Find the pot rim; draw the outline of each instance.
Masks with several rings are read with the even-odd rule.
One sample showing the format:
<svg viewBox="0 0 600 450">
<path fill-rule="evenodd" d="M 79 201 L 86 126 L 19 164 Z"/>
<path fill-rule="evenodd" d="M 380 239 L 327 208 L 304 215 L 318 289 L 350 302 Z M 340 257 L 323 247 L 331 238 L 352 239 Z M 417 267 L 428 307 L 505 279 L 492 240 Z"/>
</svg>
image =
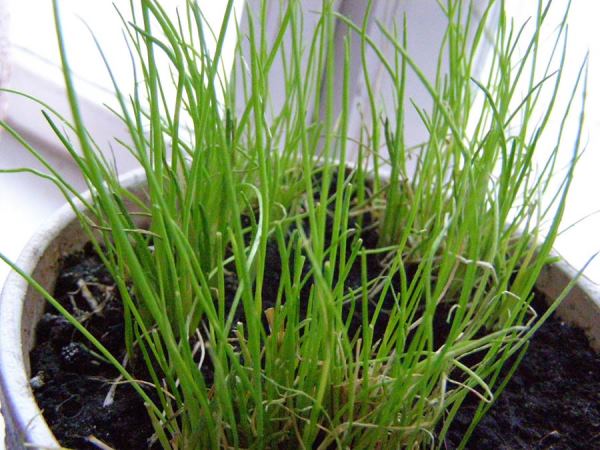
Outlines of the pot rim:
<svg viewBox="0 0 600 450">
<path fill-rule="evenodd" d="M 24 344 L 22 328 L 24 318 L 24 300 L 30 287 L 27 281 L 12 269 L 7 277 L 0 295 L 0 397 L 3 416 L 6 428 L 6 443 L 8 449 L 26 443 L 35 445 L 35 448 L 62 448 L 45 421 L 30 387 L 23 350 Z M 38 265 L 40 260 L 51 244 L 77 217 L 70 204 L 65 204 L 49 217 L 28 241 L 15 264 L 26 273 L 32 274 Z M 124 175 L 121 179 L 121 187 L 132 190 L 145 182 L 145 172 L 139 168 Z M 75 201 L 76 208 L 83 210 L 81 202 Z M 92 198 L 89 191 L 82 195 L 86 199 Z"/>
</svg>

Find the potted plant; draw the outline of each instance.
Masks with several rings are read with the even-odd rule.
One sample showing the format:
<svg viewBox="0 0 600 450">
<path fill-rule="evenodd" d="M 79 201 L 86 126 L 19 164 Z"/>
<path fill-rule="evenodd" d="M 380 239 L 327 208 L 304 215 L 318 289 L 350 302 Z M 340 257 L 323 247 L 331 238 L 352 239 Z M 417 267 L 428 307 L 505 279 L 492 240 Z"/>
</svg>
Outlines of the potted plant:
<svg viewBox="0 0 600 450">
<path fill-rule="evenodd" d="M 444 8 L 449 23 L 439 61 L 447 57 L 448 69 L 430 81 L 413 61 L 405 32 L 380 27 L 393 55 L 389 58 L 366 32 L 370 1 L 362 25 L 334 13 L 332 2 L 324 1 L 314 32 L 304 40 L 301 2 L 291 1 L 282 8 L 274 40 L 266 40 L 267 2 L 248 14 L 248 32 L 238 43 L 240 69 L 228 80 L 220 69 L 226 25 L 214 36 L 214 51 L 198 4 L 189 1 L 179 17 L 170 17 L 157 0 L 143 0 L 126 28 L 135 68 L 135 86 L 127 95 L 114 79 L 120 115 L 132 141 L 118 143 L 142 165 L 143 180 L 121 181 L 106 155 L 100 151 L 82 123 L 57 14 L 56 18 L 63 67 L 73 120 L 68 122 L 45 105 L 45 117 L 88 181 L 89 195 L 79 195 L 48 165 L 49 179 L 67 196 L 72 212 L 64 212 L 14 269 L 29 285 L 14 275 L 3 292 L 1 354 L 3 407 L 8 411 L 10 445 L 58 446 L 32 398 L 54 382 L 45 371 L 26 372 L 38 320 L 38 335 L 61 342 L 43 347 L 36 361 L 54 355 L 62 369 L 103 387 L 102 405 L 72 392 L 51 411 L 70 409 L 65 417 L 81 426 L 78 436 L 65 438 L 66 445 L 135 448 L 130 434 L 120 441 L 96 423 L 91 433 L 80 420 L 86 405 L 106 416 L 127 390 L 136 393 L 140 407 L 128 416 L 146 417 L 153 436 L 142 444 L 173 448 L 407 448 L 442 445 L 451 423 L 468 395 L 480 400 L 474 423 L 499 390 L 541 322 L 531 307 L 531 290 L 549 262 L 579 149 L 577 145 L 551 208 L 540 200 L 554 174 L 560 141 L 539 172 L 532 157 L 552 111 L 564 59 L 540 62 L 536 54 L 548 5 L 541 1 L 533 35 L 518 61 L 512 59 L 523 37 L 507 22 L 502 3 L 492 37 L 494 52 L 487 72 L 474 79 L 474 62 L 495 2 L 490 2 L 477 22 L 462 2 L 448 1 Z M 432 108 L 415 104 L 430 137 L 416 149 L 405 146 L 404 115 L 410 94 L 404 87 L 407 73 L 416 74 L 431 96 Z M 349 154 L 350 79 L 354 70 L 364 75 L 369 99 L 356 154 Z M 384 112 L 370 77 L 367 54 L 381 59 L 395 108 Z M 272 111 L 268 81 L 275 59 L 282 60 L 283 105 Z M 342 65 L 335 67 L 335 26 L 343 23 L 360 42 L 357 54 L 345 39 Z M 79 263 L 89 268 L 93 276 L 75 275 L 75 285 L 54 289 L 60 264 L 69 278 Z M 34 156 L 39 154 L 9 127 L 4 125 Z M 66 255 L 85 246 L 91 243 L 75 262 Z M 229 0 L 223 24 L 229 23 L 234 3 Z M 557 44 L 564 38 L 564 20 L 556 35 Z M 516 87 L 524 78 L 527 89 L 522 97 Z M 335 92 L 336 78 L 342 79 L 342 92 Z M 169 64 L 169 74 L 159 71 L 159 64 Z M 560 294 L 542 319 L 558 306 Z M 551 224 L 544 237 L 541 232 L 544 222 Z M 533 119 L 542 106 L 542 120 Z"/>
</svg>

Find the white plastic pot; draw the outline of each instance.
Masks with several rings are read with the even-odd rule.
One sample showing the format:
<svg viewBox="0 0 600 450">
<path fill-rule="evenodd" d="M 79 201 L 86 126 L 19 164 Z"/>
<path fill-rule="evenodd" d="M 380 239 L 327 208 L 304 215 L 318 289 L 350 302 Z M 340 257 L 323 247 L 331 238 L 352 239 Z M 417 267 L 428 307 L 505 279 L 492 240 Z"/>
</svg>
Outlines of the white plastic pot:
<svg viewBox="0 0 600 450">
<path fill-rule="evenodd" d="M 6 448 L 10 450 L 28 448 L 58 449 L 60 446 L 47 425 L 36 402 L 29 384 L 30 375 L 29 353 L 35 342 L 35 328 L 44 311 L 46 303 L 40 294 L 15 272 L 10 272 L 0 296 L 0 402 L 6 426 Z M 66 205 L 55 214 L 30 240 L 19 257 L 17 265 L 36 280 L 49 292 L 53 291 L 60 266 L 61 257 L 83 248 L 88 240 L 70 206 Z M 123 179 L 122 185 L 140 196 L 146 183 L 144 172 L 136 171 Z"/>
</svg>

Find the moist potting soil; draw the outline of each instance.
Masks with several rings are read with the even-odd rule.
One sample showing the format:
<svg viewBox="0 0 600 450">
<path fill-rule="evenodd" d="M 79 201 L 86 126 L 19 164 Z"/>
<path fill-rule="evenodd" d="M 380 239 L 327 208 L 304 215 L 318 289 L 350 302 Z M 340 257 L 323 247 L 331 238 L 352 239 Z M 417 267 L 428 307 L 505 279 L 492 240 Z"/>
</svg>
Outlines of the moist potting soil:
<svg viewBox="0 0 600 450">
<path fill-rule="evenodd" d="M 529 450 L 600 450 L 600 356 L 592 350 L 583 331 L 567 324 L 554 314 L 538 329 L 531 340 L 529 347 L 517 370 L 491 408 L 479 423 L 469 441 L 468 449 Z M 476 396 L 471 396 L 463 404 L 453 422 L 446 440 L 448 449 L 455 448 L 470 425 L 477 402 Z M 542 294 L 536 293 L 533 305 L 539 315 L 546 311 L 546 302 Z"/>
<path fill-rule="evenodd" d="M 467 449 L 600 449 L 600 357 L 591 350 L 582 332 L 552 316 L 535 334 L 521 364 L 502 394 L 474 431 Z M 32 385 L 35 396 L 47 422 L 63 446 L 78 449 L 97 449 L 97 441 L 119 450 L 147 449 L 152 435 L 152 427 L 141 399 L 131 387 L 123 383 L 111 388 L 118 379 L 118 372 L 102 359 L 65 319 L 48 309 L 37 327 L 37 346 L 31 351 Z M 90 246 L 83 251 L 65 258 L 56 286 L 55 295 L 70 312 L 81 319 L 89 330 L 115 355 L 122 358 L 125 353 L 123 315 L 120 297 L 110 275 Z M 465 399 L 441 448 L 455 449 L 470 424 L 478 399 L 473 395 Z M 280 264 L 275 244 L 269 245 L 263 303 L 265 308 L 275 305 L 276 290 L 267 286 L 279 286 Z M 436 344 L 441 345 L 449 330 L 446 320 L 448 309 L 441 305 L 434 321 Z M 347 283 L 353 288 L 361 284 L 360 267 L 354 267 Z M 379 256 L 375 255 L 368 260 L 370 274 L 374 276 L 381 270 Z M 143 379 L 146 373 L 143 366 L 130 361 L 127 368 Z M 373 247 L 377 241 L 376 231 L 371 231 L 363 236 L 366 247 Z M 237 284 L 235 278 L 228 278 L 227 283 L 230 301 Z M 540 314 L 545 308 L 544 300 L 538 295 L 533 305 Z M 352 319 L 351 332 L 359 330 L 361 317 Z M 205 376 L 211 380 L 212 374 L 209 365 L 205 365 Z M 307 301 L 308 288 L 302 294 Z M 414 268 L 408 267 L 409 276 Z"/>
</svg>

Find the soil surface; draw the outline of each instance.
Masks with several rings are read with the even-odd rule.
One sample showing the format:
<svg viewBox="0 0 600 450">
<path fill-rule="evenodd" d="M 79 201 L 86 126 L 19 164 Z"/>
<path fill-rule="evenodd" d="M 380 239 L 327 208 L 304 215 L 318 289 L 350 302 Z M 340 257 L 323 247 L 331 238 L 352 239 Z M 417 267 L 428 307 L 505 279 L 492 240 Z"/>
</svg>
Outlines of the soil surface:
<svg viewBox="0 0 600 450">
<path fill-rule="evenodd" d="M 475 429 L 467 448 L 481 450 L 491 449 L 498 450 L 529 449 L 543 450 L 600 450 L 600 356 L 591 349 L 582 330 L 567 325 L 553 314 L 540 328 L 533 337 L 522 362 L 502 393 Z M 470 424 L 477 404 L 474 398 L 469 398 L 462 406 L 453 423 L 446 442 L 448 450 L 456 447 Z M 533 305 L 538 313 L 547 310 L 542 296 L 538 294 Z"/>
<path fill-rule="evenodd" d="M 535 335 L 521 365 L 504 391 L 473 433 L 468 449 L 600 449 L 600 357 L 591 351 L 582 332 L 563 323 L 552 316 Z M 38 344 L 31 353 L 32 375 L 31 383 L 46 420 L 63 446 L 76 449 L 98 449 L 97 440 L 119 450 L 147 449 L 151 441 L 152 427 L 141 401 L 132 388 L 125 384 L 117 384 L 112 400 L 106 403 L 118 373 L 100 358 L 66 320 L 49 309 L 37 328 Z M 92 250 L 87 247 L 83 252 L 66 258 L 54 294 L 69 311 L 82 320 L 88 328 L 115 355 L 124 355 L 121 300 L 110 276 Z M 453 423 L 442 448 L 456 448 L 469 425 L 477 403 L 475 397 L 466 400 Z M 270 249 L 275 266 L 265 271 L 272 279 L 268 285 L 278 283 L 277 254 L 274 246 Z M 436 320 L 436 337 L 448 333 L 446 320 Z M 539 295 L 534 304 L 540 314 L 546 307 Z M 349 284 L 360 283 L 360 270 L 350 276 Z M 275 301 L 272 289 L 264 292 L 266 302 Z M 369 264 L 375 272 L 379 269 L 375 258 Z M 228 283 L 231 292 L 235 289 L 235 279 L 230 279 Z M 357 316 L 351 327 L 357 329 L 361 319 Z M 369 246 L 375 245 L 376 239 L 366 240 Z M 143 377 L 143 371 L 138 371 L 139 377 Z"/>
<path fill-rule="evenodd" d="M 74 449 L 97 449 L 96 440 L 120 450 L 148 449 L 148 438 L 153 434 L 152 426 L 139 395 L 128 384 L 118 384 L 114 390 L 114 400 L 107 405 L 106 400 L 113 384 L 118 378 L 118 372 L 99 357 L 85 340 L 63 317 L 48 309 L 37 327 L 37 344 L 30 354 L 31 366 L 33 376 L 31 383 L 35 396 L 47 422 L 62 445 Z M 124 337 L 123 310 L 118 292 L 110 275 L 92 249 L 88 247 L 82 252 L 66 258 L 55 289 L 55 297 L 73 314 L 115 355 L 124 355 Z"/>
</svg>

